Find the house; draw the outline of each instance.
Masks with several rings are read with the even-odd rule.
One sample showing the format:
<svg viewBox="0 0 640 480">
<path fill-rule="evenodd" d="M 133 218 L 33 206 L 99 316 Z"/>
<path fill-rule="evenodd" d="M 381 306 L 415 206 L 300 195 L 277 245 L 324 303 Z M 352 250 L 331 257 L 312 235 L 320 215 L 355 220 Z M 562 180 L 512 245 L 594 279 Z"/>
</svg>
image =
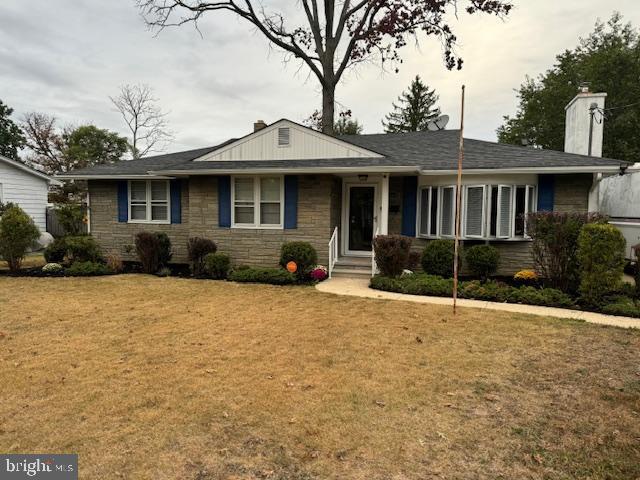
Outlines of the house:
<svg viewBox="0 0 640 480">
<path fill-rule="evenodd" d="M 376 234 L 401 234 L 414 238 L 414 248 L 421 248 L 432 238 L 453 238 L 459 130 L 389 134 L 380 134 L 331 137 L 282 118 L 268 126 L 259 120 L 250 134 L 219 145 L 75 171 L 63 177 L 88 180 L 91 232 L 106 250 L 116 251 L 126 259 L 134 260 L 134 235 L 143 230 L 167 232 L 175 248 L 174 261 L 186 261 L 186 238 L 198 235 L 212 239 L 237 264 L 274 266 L 278 262 L 280 246 L 284 241 L 303 240 L 312 243 L 319 253 L 319 261 L 337 269 L 351 267 L 371 271 L 371 241 Z M 619 172 L 627 164 L 617 160 L 466 139 L 462 199 L 462 234 L 465 243 L 490 242 L 500 250 L 502 259 L 499 273 L 508 274 L 531 265 L 530 245 L 523 217 L 526 213 L 541 210 L 587 212 L 596 174 Z"/>
<path fill-rule="evenodd" d="M 23 163 L 0 155 L 0 203 L 14 203 L 21 207 L 27 214 L 31 216 L 41 232 L 46 232 L 46 214 L 47 198 L 49 185 L 59 185 L 60 182 L 42 173 L 27 166 Z"/>
</svg>

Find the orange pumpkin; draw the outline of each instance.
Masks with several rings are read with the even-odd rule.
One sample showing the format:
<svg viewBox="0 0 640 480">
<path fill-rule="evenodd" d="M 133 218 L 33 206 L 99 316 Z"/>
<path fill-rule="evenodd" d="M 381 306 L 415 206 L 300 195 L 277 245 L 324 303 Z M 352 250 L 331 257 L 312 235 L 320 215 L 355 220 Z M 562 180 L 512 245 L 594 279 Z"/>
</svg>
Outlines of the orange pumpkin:
<svg viewBox="0 0 640 480">
<path fill-rule="evenodd" d="M 294 273 L 296 272 L 298 268 L 296 262 L 292 261 L 290 261 L 286 264 L 286 268 L 290 273 Z"/>
</svg>

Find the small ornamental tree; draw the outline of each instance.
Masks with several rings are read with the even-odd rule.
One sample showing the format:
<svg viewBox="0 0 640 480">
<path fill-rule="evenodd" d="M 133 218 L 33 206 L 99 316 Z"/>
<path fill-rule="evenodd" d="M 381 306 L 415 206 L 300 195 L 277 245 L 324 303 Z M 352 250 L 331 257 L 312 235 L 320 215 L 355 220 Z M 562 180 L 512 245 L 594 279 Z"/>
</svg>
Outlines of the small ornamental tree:
<svg viewBox="0 0 640 480">
<path fill-rule="evenodd" d="M 582 299 L 587 305 L 600 306 L 602 301 L 605 296 L 614 292 L 619 288 L 622 279 L 625 261 L 624 251 L 626 243 L 623 235 L 615 226 L 607 224 L 590 224 L 583 227 L 578 239 L 578 248 L 577 255 L 580 267 L 581 278 L 579 291 Z"/>
<path fill-rule="evenodd" d="M 410 238 L 398 235 L 379 235 L 374 239 L 373 244 L 375 259 L 376 263 L 381 275 L 388 277 L 399 277 L 409 262 L 409 258 L 412 242 Z"/>
<path fill-rule="evenodd" d="M 0 220 L 0 255 L 8 264 L 10 271 L 15 272 L 20 269 L 23 260 L 28 250 L 40 236 L 40 232 L 30 216 L 25 213 L 20 207 L 14 204 L 10 204 L 4 211 Z"/>
</svg>

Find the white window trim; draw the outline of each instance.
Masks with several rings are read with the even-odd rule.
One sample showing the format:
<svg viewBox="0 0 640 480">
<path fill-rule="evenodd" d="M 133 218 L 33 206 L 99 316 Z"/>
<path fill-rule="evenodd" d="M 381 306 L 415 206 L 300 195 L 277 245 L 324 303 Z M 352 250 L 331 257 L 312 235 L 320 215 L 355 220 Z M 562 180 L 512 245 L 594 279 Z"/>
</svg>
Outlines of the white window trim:
<svg viewBox="0 0 640 480">
<path fill-rule="evenodd" d="M 461 239 L 474 240 L 501 241 L 527 241 L 531 239 L 526 232 L 526 219 L 524 236 L 515 236 L 515 206 L 516 188 L 525 186 L 525 214 L 537 212 L 537 201 L 538 189 L 536 184 L 475 184 L 463 185 L 461 202 L 462 210 L 460 217 L 461 225 Z M 456 185 L 421 185 L 417 197 L 416 238 L 437 239 L 441 238 L 448 239 L 455 237 L 455 233 L 451 235 L 443 235 L 441 231 L 442 210 L 443 204 L 443 192 L 445 188 L 453 188 L 454 194 L 454 202 L 452 208 L 452 213 L 455 223 L 456 195 Z M 483 213 L 482 236 L 466 235 L 467 190 L 474 187 L 483 187 Z M 502 187 L 509 187 L 511 207 L 509 236 L 500 236 L 500 220 Z M 491 200 L 492 187 L 498 187 L 498 193 L 496 219 L 496 236 L 492 236 L 490 225 L 492 215 Z M 426 208 L 429 216 L 427 222 L 429 234 L 423 234 L 420 229 L 422 212 L 424 208 L 422 204 L 422 194 L 423 190 L 428 190 L 429 194 Z M 431 235 L 431 193 L 435 188 L 437 192 L 438 204 L 436 215 L 436 235 Z M 533 188 L 534 193 L 532 200 L 534 205 L 530 205 L 530 193 Z"/>
<path fill-rule="evenodd" d="M 153 204 L 151 197 L 151 182 L 161 182 L 164 180 L 128 180 L 128 223 L 153 224 L 171 224 L 171 207 L 170 184 L 168 180 L 164 181 L 166 185 L 167 195 L 167 220 L 151 220 L 151 208 Z M 131 183 L 133 182 L 145 182 L 146 186 L 146 195 L 145 199 L 146 205 L 146 219 L 142 220 L 138 219 L 132 219 L 131 211 L 132 209 L 132 201 L 131 196 L 132 192 Z"/>
<path fill-rule="evenodd" d="M 438 237 L 447 239 L 455 237 L 455 231 L 456 227 L 455 222 L 456 207 L 457 201 L 457 189 L 455 185 L 447 185 L 439 187 L 438 216 Z M 442 234 L 442 216 L 444 203 L 443 201 L 444 193 L 445 189 L 453 189 L 453 198 L 452 203 L 451 212 L 452 234 Z"/>
<path fill-rule="evenodd" d="M 487 185 L 465 185 L 463 192 L 462 210 L 464 222 L 462 223 L 464 232 L 462 236 L 466 238 L 483 239 L 486 237 L 487 200 L 486 195 L 487 189 Z M 481 235 L 471 235 L 467 233 L 467 226 L 466 222 L 468 206 L 468 190 L 471 188 L 481 188 L 482 190 L 481 226 Z"/>
<path fill-rule="evenodd" d="M 247 229 L 280 230 L 284 229 L 284 175 L 238 175 L 231 177 L 231 228 L 242 229 Z M 280 224 L 263 224 L 259 223 L 261 206 L 260 195 L 260 178 L 278 178 L 280 182 Z M 236 178 L 252 178 L 254 183 L 254 202 L 253 206 L 254 210 L 254 222 L 250 224 L 238 223 L 235 222 L 235 208 L 236 204 L 235 193 L 235 182 Z"/>
</svg>

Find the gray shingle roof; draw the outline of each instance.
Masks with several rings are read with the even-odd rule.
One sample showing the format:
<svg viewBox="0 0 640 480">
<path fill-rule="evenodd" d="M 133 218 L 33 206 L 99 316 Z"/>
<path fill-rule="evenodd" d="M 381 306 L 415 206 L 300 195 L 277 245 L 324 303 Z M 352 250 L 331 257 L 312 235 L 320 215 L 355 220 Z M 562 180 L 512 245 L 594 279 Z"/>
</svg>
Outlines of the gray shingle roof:
<svg viewBox="0 0 640 480">
<path fill-rule="evenodd" d="M 164 171 L 196 172 L 200 170 L 244 170 L 261 168 L 265 169 L 291 169 L 346 167 L 355 168 L 378 167 L 412 167 L 416 169 L 440 171 L 455 170 L 457 166 L 458 154 L 459 130 L 443 130 L 435 132 L 420 132 L 340 136 L 339 139 L 383 155 L 383 158 L 346 158 L 291 160 L 262 160 L 248 159 L 240 161 L 192 161 L 199 157 L 231 143 L 233 139 L 216 146 L 99 166 L 72 172 L 73 175 L 141 175 L 150 171 L 159 174 Z M 626 163 L 618 160 L 571 154 L 549 150 L 536 149 L 471 139 L 465 139 L 464 169 L 544 168 L 549 167 L 616 167 Z"/>
<path fill-rule="evenodd" d="M 452 170 L 457 169 L 459 136 L 459 130 L 444 130 L 433 132 L 415 132 L 392 134 L 353 135 L 338 137 L 345 141 L 382 154 L 392 159 L 399 160 L 405 165 L 416 165 L 429 170 Z M 607 166 L 625 164 L 616 160 L 578 155 L 550 150 L 537 149 L 464 138 L 464 169 L 486 169 L 532 167 L 593 166 Z"/>
</svg>

